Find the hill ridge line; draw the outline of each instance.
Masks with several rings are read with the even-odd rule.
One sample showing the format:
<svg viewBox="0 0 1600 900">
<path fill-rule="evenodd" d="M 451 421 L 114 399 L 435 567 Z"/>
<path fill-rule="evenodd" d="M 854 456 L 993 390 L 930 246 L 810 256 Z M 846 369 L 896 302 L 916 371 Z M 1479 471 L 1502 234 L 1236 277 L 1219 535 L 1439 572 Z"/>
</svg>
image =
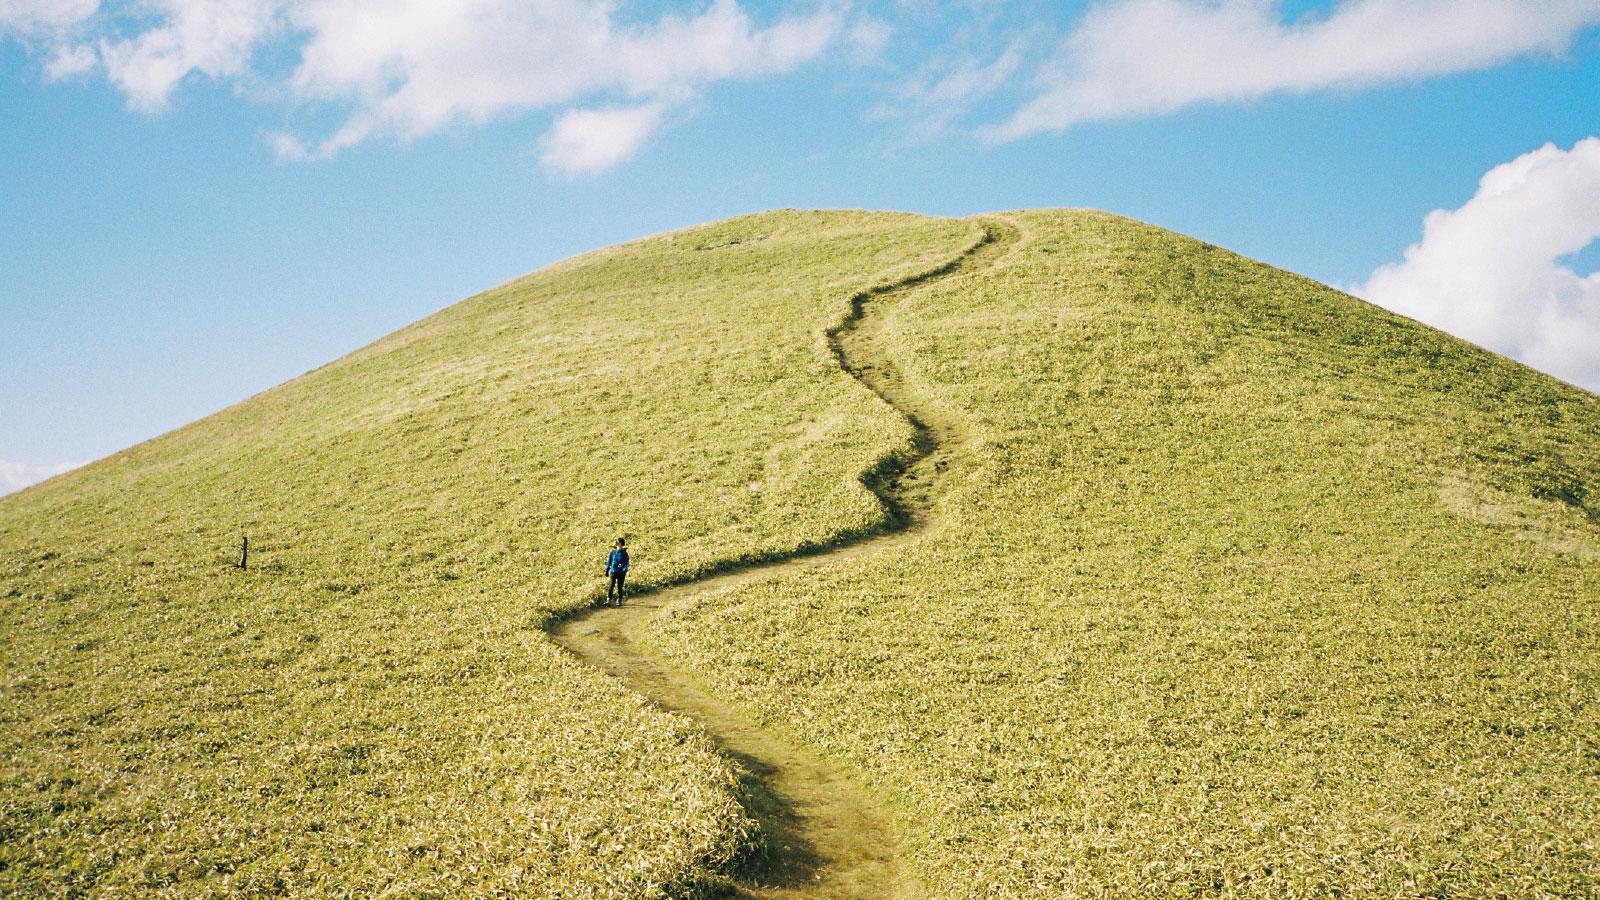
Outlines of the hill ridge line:
<svg viewBox="0 0 1600 900">
<path fill-rule="evenodd" d="M 885 456 L 856 477 L 884 506 L 886 518 L 870 532 L 838 535 L 829 542 L 760 557 L 732 560 L 698 576 L 653 587 L 631 597 L 623 607 L 587 607 L 546 625 L 550 638 L 582 661 L 614 676 L 657 706 L 695 720 L 740 771 L 742 805 L 761 828 L 761 846 L 714 887 L 747 897 L 915 897 L 916 883 L 902 868 L 892 832 L 873 800 L 834 767 L 796 747 L 796 743 L 762 729 L 738 709 L 713 697 L 697 680 L 651 649 L 643 633 L 656 615 L 673 616 L 673 606 L 698 596 L 827 562 L 875 553 L 913 540 L 933 525 L 932 489 L 965 436 L 959 422 L 906 385 L 897 364 L 877 346 L 888 310 L 881 301 L 935 281 L 988 269 L 1020 241 L 1021 230 L 1009 219 L 974 217 L 983 231 L 975 242 L 942 265 L 853 293 L 844 319 L 824 331 L 824 341 L 841 369 L 902 415 L 914 429 L 910 447 Z"/>
</svg>

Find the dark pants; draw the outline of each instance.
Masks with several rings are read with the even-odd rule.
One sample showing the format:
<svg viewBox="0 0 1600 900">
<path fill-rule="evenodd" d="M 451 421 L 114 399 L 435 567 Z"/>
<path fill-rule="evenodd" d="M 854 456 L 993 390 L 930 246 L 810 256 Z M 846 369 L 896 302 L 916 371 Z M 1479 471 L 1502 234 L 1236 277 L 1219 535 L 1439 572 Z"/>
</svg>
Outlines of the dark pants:
<svg viewBox="0 0 1600 900">
<path fill-rule="evenodd" d="M 623 590 L 626 572 L 614 572 L 610 576 L 607 592 L 607 602 L 614 600 L 620 604 L 623 594 Z"/>
</svg>

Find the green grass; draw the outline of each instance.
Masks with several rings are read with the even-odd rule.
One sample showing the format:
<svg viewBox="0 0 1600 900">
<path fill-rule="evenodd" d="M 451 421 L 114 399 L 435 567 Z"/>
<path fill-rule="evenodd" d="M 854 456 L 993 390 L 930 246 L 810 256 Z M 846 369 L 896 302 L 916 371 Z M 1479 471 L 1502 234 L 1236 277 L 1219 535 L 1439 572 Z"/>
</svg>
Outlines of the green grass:
<svg viewBox="0 0 1600 900">
<path fill-rule="evenodd" d="M 908 440 L 907 426 L 834 365 L 822 333 L 846 314 L 853 291 L 939 265 L 977 238 L 969 223 L 888 214 L 787 212 L 744 217 L 588 254 L 467 300 L 348 357 L 191 426 L 0 502 L 0 894 L 280 892 L 442 894 L 506 891 L 537 896 L 650 895 L 718 872 L 748 841 L 733 774 L 697 731 L 569 659 L 546 639 L 542 625 L 596 595 L 604 554 L 618 531 L 632 534 L 638 584 L 682 579 L 737 559 L 778 554 L 877 527 L 883 513 L 853 476 Z M 230 569 L 242 532 L 252 536 L 252 569 Z"/>
<path fill-rule="evenodd" d="M 763 721 L 846 761 L 891 802 L 924 881 L 942 895 L 1589 895 L 1600 891 L 1600 399 L 1326 288 L 1188 239 L 1102 213 L 1044 212 L 1019 216 L 1032 241 L 991 273 L 931 285 L 896 309 L 888 326 L 903 368 L 973 431 L 972 443 L 946 481 L 940 531 L 907 552 L 833 565 L 711 598 L 659 625 L 658 644 Z"/>
<path fill-rule="evenodd" d="M 1100 213 L 1020 213 L 1027 242 L 990 271 L 929 282 L 898 298 L 885 332 L 913 386 L 965 423 L 969 438 L 942 482 L 938 525 L 919 544 L 713 595 L 658 625 L 658 647 L 773 729 L 841 763 L 888 804 L 918 877 L 939 895 L 1586 895 L 1600 886 L 1600 399 L 1323 287 L 1176 235 Z M 648 896 L 709 879 L 750 841 L 732 774 L 696 730 L 556 652 L 541 626 L 593 596 L 608 539 L 630 533 L 641 583 L 663 583 L 881 528 L 884 513 L 855 477 L 907 445 L 906 423 L 838 369 L 822 338 L 858 289 L 938 267 L 976 239 L 976 224 L 880 213 L 772 213 L 713 224 L 583 256 L 464 302 L 330 366 L 112 459 L 0 501 L 0 894 L 253 891 Z M 228 568 L 241 532 L 252 534 L 255 568 Z"/>
</svg>

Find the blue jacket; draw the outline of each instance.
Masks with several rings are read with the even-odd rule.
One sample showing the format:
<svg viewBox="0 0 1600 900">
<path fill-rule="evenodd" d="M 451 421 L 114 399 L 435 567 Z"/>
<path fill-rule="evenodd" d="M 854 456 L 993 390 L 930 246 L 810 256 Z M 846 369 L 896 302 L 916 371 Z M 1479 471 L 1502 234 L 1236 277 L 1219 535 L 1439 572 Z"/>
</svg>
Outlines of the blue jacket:
<svg viewBox="0 0 1600 900">
<path fill-rule="evenodd" d="M 611 551 L 606 565 L 605 574 L 610 575 L 627 573 L 629 566 L 629 559 L 627 551 L 621 547 Z"/>
</svg>

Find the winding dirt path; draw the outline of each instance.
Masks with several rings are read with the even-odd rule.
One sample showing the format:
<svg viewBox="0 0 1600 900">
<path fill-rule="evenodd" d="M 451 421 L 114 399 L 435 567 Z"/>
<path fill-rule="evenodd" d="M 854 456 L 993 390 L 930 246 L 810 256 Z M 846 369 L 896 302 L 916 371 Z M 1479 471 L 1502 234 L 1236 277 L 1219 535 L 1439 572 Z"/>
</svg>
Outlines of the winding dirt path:
<svg viewBox="0 0 1600 900">
<path fill-rule="evenodd" d="M 581 659 L 617 677 L 661 707 L 697 720 L 740 771 L 746 808 L 764 833 L 765 853 L 732 874 L 734 895 L 761 898 L 818 897 L 912 898 L 920 894 L 910 875 L 902 870 L 895 838 L 872 798 L 833 765 L 760 728 L 739 709 L 707 693 L 693 677 L 652 652 L 642 638 L 654 618 L 685 599 L 851 557 L 879 552 L 914 541 L 932 522 L 932 490 L 963 438 L 960 423 L 908 388 L 881 338 L 887 313 L 898 297 L 935 279 L 958 277 L 989 268 L 1020 239 L 1017 227 L 1004 219 L 982 218 L 983 237 L 946 266 L 853 297 L 851 311 L 842 324 L 828 333 L 828 343 L 842 367 L 913 423 L 915 453 L 890 474 L 862 481 L 884 502 L 890 517 L 884 532 L 817 552 L 782 558 L 629 597 L 624 607 L 596 607 L 559 622 L 550 632 L 555 641 Z"/>
</svg>

